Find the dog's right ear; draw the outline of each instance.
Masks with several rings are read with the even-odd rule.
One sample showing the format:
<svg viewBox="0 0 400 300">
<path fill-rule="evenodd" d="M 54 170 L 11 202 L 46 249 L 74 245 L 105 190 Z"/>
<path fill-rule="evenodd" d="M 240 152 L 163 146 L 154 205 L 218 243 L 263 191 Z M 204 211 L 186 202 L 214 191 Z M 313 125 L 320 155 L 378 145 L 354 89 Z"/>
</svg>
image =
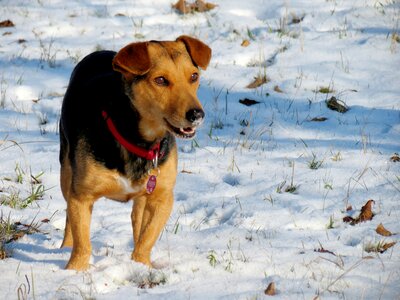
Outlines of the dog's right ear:
<svg viewBox="0 0 400 300">
<path fill-rule="evenodd" d="M 119 51 L 115 56 L 112 62 L 113 68 L 114 70 L 119 72 L 123 75 L 126 80 L 131 81 L 134 77 L 145 74 L 150 70 L 151 64 L 150 57 L 148 51 L 148 42 L 139 42 L 137 43 L 132 43 L 126 46 Z"/>
</svg>

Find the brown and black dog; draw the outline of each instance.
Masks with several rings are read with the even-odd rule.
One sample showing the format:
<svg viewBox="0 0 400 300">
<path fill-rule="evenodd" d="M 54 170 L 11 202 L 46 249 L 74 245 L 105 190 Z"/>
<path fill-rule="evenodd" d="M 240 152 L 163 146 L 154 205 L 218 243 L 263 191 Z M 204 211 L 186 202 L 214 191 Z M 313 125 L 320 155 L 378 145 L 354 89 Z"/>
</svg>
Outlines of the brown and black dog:
<svg viewBox="0 0 400 300">
<path fill-rule="evenodd" d="M 134 249 L 132 259 L 151 267 L 151 250 L 170 215 L 173 203 L 173 193 L 177 172 L 177 151 L 174 137 L 191 138 L 196 134 L 196 127 L 203 122 L 204 112 L 196 94 L 199 84 L 199 68 L 206 70 L 211 57 L 211 49 L 199 40 L 188 36 L 181 36 L 175 41 L 154 41 L 133 43 L 126 46 L 117 53 L 110 51 L 99 51 L 86 56 L 74 69 L 63 101 L 60 128 L 61 189 L 67 204 L 67 214 L 64 239 L 61 247 L 73 247 L 67 269 L 84 270 L 88 268 L 91 253 L 90 228 L 92 209 L 96 200 L 102 197 L 124 202 L 134 199 L 131 217 L 133 231 Z"/>
</svg>

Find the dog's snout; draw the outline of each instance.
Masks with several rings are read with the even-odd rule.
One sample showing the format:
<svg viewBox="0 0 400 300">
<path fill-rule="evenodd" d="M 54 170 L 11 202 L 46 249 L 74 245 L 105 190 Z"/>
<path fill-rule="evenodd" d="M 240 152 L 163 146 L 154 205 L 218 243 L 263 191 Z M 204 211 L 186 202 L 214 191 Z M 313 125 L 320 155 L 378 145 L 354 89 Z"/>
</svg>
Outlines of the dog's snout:
<svg viewBox="0 0 400 300">
<path fill-rule="evenodd" d="M 205 115 L 204 111 L 201 109 L 190 109 L 186 114 L 186 119 L 191 123 L 201 123 Z"/>
</svg>

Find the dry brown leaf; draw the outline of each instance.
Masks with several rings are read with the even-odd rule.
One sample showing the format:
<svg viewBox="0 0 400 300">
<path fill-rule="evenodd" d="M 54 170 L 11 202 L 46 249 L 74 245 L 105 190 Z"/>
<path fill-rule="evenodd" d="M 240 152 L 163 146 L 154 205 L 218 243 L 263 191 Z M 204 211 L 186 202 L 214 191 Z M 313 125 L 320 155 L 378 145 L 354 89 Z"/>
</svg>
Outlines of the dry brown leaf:
<svg viewBox="0 0 400 300">
<path fill-rule="evenodd" d="M 341 100 L 337 99 L 337 98 L 333 96 L 328 100 L 326 101 L 327 107 L 332 110 L 337 111 L 340 113 L 344 113 L 348 111 L 349 109 L 347 105 Z"/>
<path fill-rule="evenodd" d="M 241 46 L 244 47 L 248 47 L 250 45 L 250 41 L 247 39 L 246 39 L 242 41 Z"/>
<path fill-rule="evenodd" d="M 368 200 L 366 204 L 361 208 L 361 212 L 359 218 L 359 222 L 363 222 L 365 221 L 372 220 L 372 219 L 374 215 L 372 212 L 372 204 L 376 203 L 375 202 L 375 201 L 371 199 L 369 200 Z"/>
<path fill-rule="evenodd" d="M 269 82 L 270 81 L 268 77 L 264 75 L 264 76 L 257 75 L 259 76 L 255 77 L 253 82 L 246 86 L 248 88 L 249 88 L 253 89 L 258 87 L 264 84 Z"/>
<path fill-rule="evenodd" d="M 343 218 L 343 222 L 350 223 L 350 225 L 354 225 L 359 223 L 362 222 L 368 221 L 372 219 L 374 215 L 372 211 L 372 204 L 376 203 L 375 202 L 375 201 L 371 199 L 366 202 L 366 203 L 361 209 L 360 215 L 356 218 L 352 218 L 351 216 L 346 216 Z"/>
<path fill-rule="evenodd" d="M 172 8 L 176 9 L 179 12 L 183 14 L 189 13 L 186 11 L 190 9 L 191 8 L 187 7 L 186 2 L 185 0 L 179 0 L 178 2 L 172 5 Z"/>
<path fill-rule="evenodd" d="M 201 12 L 205 12 L 210 10 L 216 7 L 216 5 L 211 3 L 205 2 L 202 0 L 197 0 L 190 6 L 192 6 L 194 11 Z"/>
<path fill-rule="evenodd" d="M 210 10 L 218 6 L 212 3 L 205 2 L 202 0 L 197 0 L 193 3 L 189 4 L 184 0 L 179 0 L 178 2 L 172 5 L 172 8 L 176 9 L 179 13 L 184 14 L 192 13 L 197 12 L 205 12 Z"/>
<path fill-rule="evenodd" d="M 259 103 L 261 102 L 252 99 L 244 98 L 245 99 L 240 99 L 239 102 L 240 103 L 247 106 L 251 106 Z"/>
<path fill-rule="evenodd" d="M 382 223 L 381 223 L 377 226 L 376 231 L 379 235 L 386 236 L 392 236 L 393 234 L 384 227 Z"/>
<path fill-rule="evenodd" d="M 265 295 L 273 296 L 276 295 L 276 291 L 275 284 L 274 282 L 271 282 L 267 287 L 264 292 Z"/>
<path fill-rule="evenodd" d="M 274 88 L 274 91 L 280 93 L 284 93 L 284 92 L 277 84 Z"/>
<path fill-rule="evenodd" d="M 335 256 L 337 255 L 333 252 L 329 250 L 324 249 L 322 246 L 320 248 L 314 249 L 314 252 L 325 253 L 331 254 Z"/>
<path fill-rule="evenodd" d="M 10 238 L 10 242 L 12 241 L 16 241 L 21 238 L 26 234 L 26 232 L 20 231 L 18 232 L 17 232 L 14 234 L 13 235 L 11 239 Z"/>
<path fill-rule="evenodd" d="M 13 22 L 10 20 L 3 20 L 5 21 L 1 21 L 0 24 L 0 28 L 10 27 L 14 27 L 15 26 Z"/>
<path fill-rule="evenodd" d="M 351 225 L 355 225 L 353 224 L 352 223 L 356 220 L 350 216 L 346 216 L 343 218 L 343 222 L 347 223 L 351 223 Z"/>
<path fill-rule="evenodd" d="M 6 254 L 5 250 L 0 248 L 0 260 L 2 260 L 6 258 L 7 258 L 7 254 Z"/>
<path fill-rule="evenodd" d="M 390 157 L 390 161 L 393 162 L 400 162 L 400 157 L 398 153 L 394 153 L 394 155 Z"/>
<path fill-rule="evenodd" d="M 323 122 L 327 120 L 327 118 L 325 117 L 315 117 L 311 119 L 311 121 L 316 122 Z"/>
<path fill-rule="evenodd" d="M 380 253 L 384 253 L 387 250 L 392 247 L 397 243 L 395 242 L 391 242 L 383 244 L 381 248 Z"/>
</svg>

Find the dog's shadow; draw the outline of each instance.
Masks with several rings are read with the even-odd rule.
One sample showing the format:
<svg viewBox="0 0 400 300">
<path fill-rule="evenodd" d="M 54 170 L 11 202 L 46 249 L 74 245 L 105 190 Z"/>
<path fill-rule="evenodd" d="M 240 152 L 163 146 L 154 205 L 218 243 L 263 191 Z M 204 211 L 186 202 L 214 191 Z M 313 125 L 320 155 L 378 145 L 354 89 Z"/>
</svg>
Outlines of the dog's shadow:
<svg viewBox="0 0 400 300">
<path fill-rule="evenodd" d="M 38 233 L 34 233 L 36 234 L 29 235 L 29 239 L 35 240 L 35 243 L 29 242 L 24 242 L 24 239 L 19 240 L 12 243 L 8 244 L 6 248 L 9 253 L 11 258 L 25 263 L 44 264 L 48 265 L 50 264 L 60 268 L 60 269 L 64 269 L 69 257 L 71 249 L 69 248 L 60 248 L 54 242 L 54 245 L 51 245 L 51 240 L 47 239 L 45 235 Z"/>
</svg>

